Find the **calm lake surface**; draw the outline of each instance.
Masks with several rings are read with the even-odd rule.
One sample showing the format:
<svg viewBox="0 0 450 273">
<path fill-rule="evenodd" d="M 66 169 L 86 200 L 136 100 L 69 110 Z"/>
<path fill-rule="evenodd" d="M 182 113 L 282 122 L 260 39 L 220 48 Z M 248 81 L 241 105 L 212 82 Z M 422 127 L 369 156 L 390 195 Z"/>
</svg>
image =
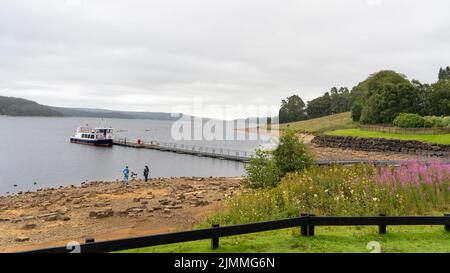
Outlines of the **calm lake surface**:
<svg viewBox="0 0 450 273">
<path fill-rule="evenodd" d="M 99 118 L 53 118 L 31 117 L 12 117 L 0 116 L 0 195 L 21 191 L 33 190 L 44 187 L 55 187 L 67 185 L 78 185 L 84 181 L 107 180 L 121 179 L 123 166 L 127 165 L 141 177 L 144 165 L 150 165 L 150 177 L 209 176 L 241 176 L 244 171 L 244 164 L 238 162 L 201 157 L 144 149 L 138 149 L 115 146 L 111 148 L 97 147 L 70 143 L 69 138 L 75 131 L 78 126 L 88 125 L 95 127 L 101 124 L 110 125 L 117 130 L 116 137 L 137 138 L 175 143 L 171 136 L 172 121 L 146 120 L 107 119 L 102 122 Z M 203 146 L 226 148 L 252 152 L 262 141 L 233 141 L 185 141 L 185 143 Z M 244 133 L 236 131 L 238 135 Z"/>
</svg>

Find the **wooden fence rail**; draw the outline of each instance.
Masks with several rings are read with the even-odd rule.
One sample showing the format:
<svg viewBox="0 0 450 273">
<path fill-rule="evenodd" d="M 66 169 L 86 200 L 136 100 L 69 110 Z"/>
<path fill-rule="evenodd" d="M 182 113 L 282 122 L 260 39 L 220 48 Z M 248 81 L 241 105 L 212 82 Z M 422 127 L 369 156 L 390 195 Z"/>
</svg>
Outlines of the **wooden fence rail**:
<svg viewBox="0 0 450 273">
<path fill-rule="evenodd" d="M 371 125 L 360 125 L 360 128 L 367 131 L 371 131 L 388 133 L 403 134 L 429 134 L 433 135 L 442 134 L 449 134 L 450 132 L 450 128 L 402 128 L 393 126 Z"/>
<path fill-rule="evenodd" d="M 217 224 L 209 228 L 171 233 L 151 235 L 147 236 L 97 242 L 92 238 L 86 239 L 86 243 L 79 245 L 79 251 L 74 251 L 77 253 L 97 253 L 118 251 L 160 245 L 200 240 L 207 239 L 211 239 L 211 246 L 214 250 L 219 247 L 219 238 L 222 237 L 252 233 L 296 227 L 300 227 L 302 236 L 314 236 L 315 232 L 315 226 L 379 226 L 379 234 L 385 234 L 387 225 L 443 225 L 447 231 L 450 231 L 450 213 L 443 216 L 386 216 L 380 213 L 380 216 L 354 217 L 316 216 L 312 214 L 301 214 L 300 217 L 291 218 L 279 220 L 221 227 Z M 33 250 L 24 252 L 25 253 L 70 253 L 75 249 L 73 245 Z"/>
</svg>

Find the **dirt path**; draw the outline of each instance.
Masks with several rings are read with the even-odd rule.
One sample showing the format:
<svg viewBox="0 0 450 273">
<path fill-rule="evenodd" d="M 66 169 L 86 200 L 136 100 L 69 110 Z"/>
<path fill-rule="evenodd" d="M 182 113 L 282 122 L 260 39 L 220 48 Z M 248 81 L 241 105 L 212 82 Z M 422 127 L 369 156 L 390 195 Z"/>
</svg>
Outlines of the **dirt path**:
<svg viewBox="0 0 450 273">
<path fill-rule="evenodd" d="M 65 187 L 58 189 L 45 189 L 34 192 L 0 198 L 0 252 L 10 252 L 30 249 L 65 245 L 70 241 L 84 242 L 85 238 L 92 237 L 97 241 L 168 232 L 189 229 L 204 220 L 206 216 L 220 210 L 220 201 L 232 194 L 240 187 L 241 178 L 178 178 L 176 179 L 153 180 L 146 183 L 142 181 L 133 181 L 126 187 L 119 182 L 93 182 L 77 187 Z"/>
</svg>

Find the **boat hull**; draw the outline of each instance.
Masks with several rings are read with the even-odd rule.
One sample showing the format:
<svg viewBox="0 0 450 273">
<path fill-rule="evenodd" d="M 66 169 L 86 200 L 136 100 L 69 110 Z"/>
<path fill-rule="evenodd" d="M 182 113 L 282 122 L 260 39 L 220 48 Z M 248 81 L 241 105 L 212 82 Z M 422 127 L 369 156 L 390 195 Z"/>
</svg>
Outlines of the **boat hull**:
<svg viewBox="0 0 450 273">
<path fill-rule="evenodd" d="M 108 147 L 112 147 L 113 143 L 113 140 L 111 139 L 103 140 L 99 140 L 91 139 L 93 140 L 88 139 L 70 138 L 70 142 L 73 143 L 89 145 L 95 146 Z"/>
</svg>

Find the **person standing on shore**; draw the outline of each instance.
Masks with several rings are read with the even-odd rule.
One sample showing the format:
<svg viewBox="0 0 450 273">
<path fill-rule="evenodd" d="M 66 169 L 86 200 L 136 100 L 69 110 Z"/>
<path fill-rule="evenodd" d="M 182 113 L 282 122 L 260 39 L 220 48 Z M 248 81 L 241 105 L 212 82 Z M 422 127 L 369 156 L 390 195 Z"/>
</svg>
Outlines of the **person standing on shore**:
<svg viewBox="0 0 450 273">
<path fill-rule="evenodd" d="M 144 178 L 145 178 L 145 182 L 149 181 L 148 180 L 149 172 L 149 167 L 146 165 L 143 172 Z"/>
<path fill-rule="evenodd" d="M 123 171 L 124 178 L 123 181 L 124 183 L 128 184 L 129 169 L 127 165 Z"/>
</svg>

